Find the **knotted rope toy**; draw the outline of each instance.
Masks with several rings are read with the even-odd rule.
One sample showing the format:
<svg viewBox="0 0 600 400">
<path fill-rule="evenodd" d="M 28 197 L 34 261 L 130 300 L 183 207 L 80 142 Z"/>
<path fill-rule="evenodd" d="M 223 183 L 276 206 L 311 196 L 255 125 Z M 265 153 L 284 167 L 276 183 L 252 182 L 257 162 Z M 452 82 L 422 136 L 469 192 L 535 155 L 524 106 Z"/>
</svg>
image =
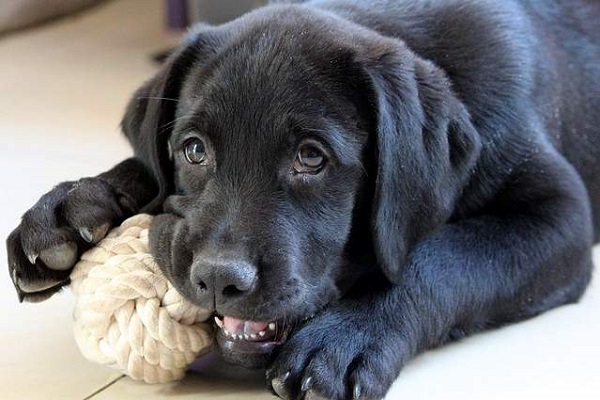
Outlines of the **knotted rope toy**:
<svg viewBox="0 0 600 400">
<path fill-rule="evenodd" d="M 71 274 L 71 289 L 77 299 L 73 316 L 75 339 L 82 354 L 91 361 L 117 369 L 134 379 L 154 383 L 160 383 L 181 379 L 187 368 L 196 358 L 212 349 L 214 336 L 211 324 L 206 323 L 211 313 L 192 304 L 183 298 L 160 271 L 148 248 L 148 232 L 152 217 L 143 213 L 128 219 L 119 227 L 113 230 L 93 248 L 84 253 Z"/>
</svg>

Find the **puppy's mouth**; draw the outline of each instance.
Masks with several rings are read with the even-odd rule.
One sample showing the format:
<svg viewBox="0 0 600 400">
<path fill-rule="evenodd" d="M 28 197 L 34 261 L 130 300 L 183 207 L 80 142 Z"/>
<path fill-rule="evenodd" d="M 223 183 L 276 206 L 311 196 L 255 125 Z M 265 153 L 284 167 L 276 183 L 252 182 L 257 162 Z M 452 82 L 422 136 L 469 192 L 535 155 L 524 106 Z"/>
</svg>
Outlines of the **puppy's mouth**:
<svg viewBox="0 0 600 400">
<path fill-rule="evenodd" d="M 214 320 L 218 328 L 217 335 L 217 342 L 221 352 L 225 359 L 234 363 L 253 368 L 259 368 L 263 366 L 272 350 L 284 343 L 292 327 L 276 321 L 255 321 L 243 320 L 228 316 L 215 316 Z"/>
</svg>

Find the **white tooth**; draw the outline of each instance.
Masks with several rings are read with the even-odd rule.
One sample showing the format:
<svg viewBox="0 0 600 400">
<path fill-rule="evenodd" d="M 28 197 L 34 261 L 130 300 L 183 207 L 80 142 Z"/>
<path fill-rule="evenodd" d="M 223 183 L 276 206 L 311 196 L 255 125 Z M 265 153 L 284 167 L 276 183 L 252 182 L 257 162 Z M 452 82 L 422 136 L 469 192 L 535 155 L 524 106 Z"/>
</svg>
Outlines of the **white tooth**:
<svg viewBox="0 0 600 400">
<path fill-rule="evenodd" d="M 223 329 L 224 334 L 227 336 L 231 335 L 230 334 L 230 333 L 227 329 Z"/>
<path fill-rule="evenodd" d="M 248 334 L 244 334 L 244 338 L 245 340 L 249 340 L 249 335 Z"/>
<path fill-rule="evenodd" d="M 238 334 L 237 337 L 238 340 L 242 340 L 243 339 L 243 335 L 242 334 Z"/>
<path fill-rule="evenodd" d="M 270 323 L 268 326 L 269 329 L 273 331 L 275 330 L 276 324 L 274 323 Z"/>
<path fill-rule="evenodd" d="M 257 336 L 256 334 L 252 334 L 251 333 L 250 338 L 254 340 L 255 338 L 256 340 Z"/>
<path fill-rule="evenodd" d="M 258 334 L 259 336 L 264 337 L 266 334 L 266 332 L 264 331 L 260 331 Z"/>
<path fill-rule="evenodd" d="M 218 327 L 222 329 L 224 327 L 224 323 L 219 318 L 215 316 L 214 318 L 215 322 L 216 323 Z"/>
</svg>

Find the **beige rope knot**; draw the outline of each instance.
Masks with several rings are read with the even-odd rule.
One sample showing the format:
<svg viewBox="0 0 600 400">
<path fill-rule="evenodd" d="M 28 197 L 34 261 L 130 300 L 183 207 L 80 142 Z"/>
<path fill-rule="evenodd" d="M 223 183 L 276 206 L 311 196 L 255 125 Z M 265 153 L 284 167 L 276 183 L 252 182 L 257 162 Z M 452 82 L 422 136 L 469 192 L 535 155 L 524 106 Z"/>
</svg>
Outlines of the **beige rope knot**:
<svg viewBox="0 0 600 400">
<path fill-rule="evenodd" d="M 182 378 L 189 364 L 212 348 L 214 334 L 211 325 L 205 322 L 211 316 L 209 311 L 197 307 L 183 298 L 160 271 L 148 248 L 148 230 L 153 217 L 141 214 L 127 220 L 119 227 L 111 231 L 107 237 L 83 255 L 71 274 L 71 288 L 76 297 L 74 316 L 74 331 L 76 341 L 83 355 L 89 360 L 115 368 L 135 379 L 153 383 L 166 382 Z"/>
</svg>

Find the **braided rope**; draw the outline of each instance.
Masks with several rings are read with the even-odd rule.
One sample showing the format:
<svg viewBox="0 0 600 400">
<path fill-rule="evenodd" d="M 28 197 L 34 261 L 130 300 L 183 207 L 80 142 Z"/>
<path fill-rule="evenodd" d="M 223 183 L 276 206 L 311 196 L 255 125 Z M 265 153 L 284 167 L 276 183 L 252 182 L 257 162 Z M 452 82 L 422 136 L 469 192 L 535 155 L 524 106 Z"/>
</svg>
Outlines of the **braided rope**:
<svg viewBox="0 0 600 400">
<path fill-rule="evenodd" d="M 134 379 L 154 383 L 166 382 L 182 378 L 189 364 L 212 348 L 214 336 L 210 325 L 206 321 L 211 314 L 186 301 L 174 288 L 160 271 L 148 248 L 148 230 L 153 217 L 142 214 L 128 219 L 119 227 L 110 232 L 107 237 L 83 255 L 71 274 L 71 288 L 76 297 L 74 316 L 74 332 L 76 341 L 83 355 L 91 361 L 106 365 L 119 370 Z"/>
</svg>

